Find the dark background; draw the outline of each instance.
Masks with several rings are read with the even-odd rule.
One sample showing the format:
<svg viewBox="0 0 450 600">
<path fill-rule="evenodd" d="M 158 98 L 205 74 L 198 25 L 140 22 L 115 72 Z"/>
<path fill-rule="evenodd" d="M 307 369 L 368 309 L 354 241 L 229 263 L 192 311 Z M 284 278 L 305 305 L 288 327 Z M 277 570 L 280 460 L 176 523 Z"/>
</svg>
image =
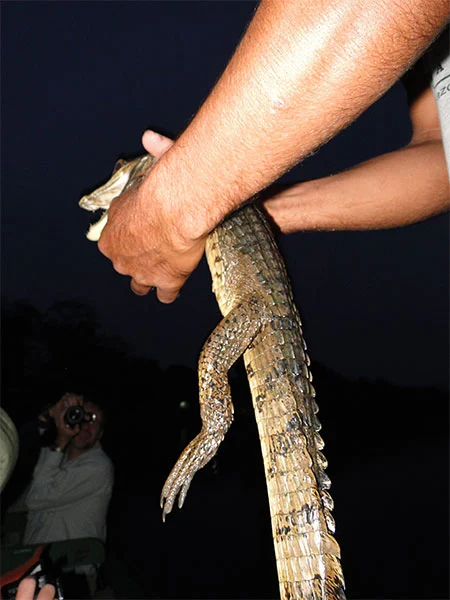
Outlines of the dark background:
<svg viewBox="0 0 450 600">
<path fill-rule="evenodd" d="M 140 136 L 147 126 L 174 137 L 184 129 L 218 78 L 253 13 L 256 2 L 2 2 L 2 404 L 19 426 L 67 389 L 89 390 L 108 406 L 109 418 L 105 447 L 116 464 L 116 486 L 109 519 L 110 570 L 117 597 L 208 598 L 275 598 L 277 586 L 260 453 L 245 376 L 240 365 L 231 373 L 237 418 L 215 462 L 197 475 L 182 511 L 170 516 L 164 527 L 160 521 L 159 492 L 180 450 L 199 430 L 195 365 L 203 342 L 220 318 L 204 261 L 189 280 L 174 305 L 160 305 L 153 296 L 139 298 L 130 293 L 128 280 L 118 275 L 84 236 L 91 217 L 77 207 L 78 198 L 107 179 L 117 157 L 141 154 Z M 279 240 L 292 278 L 311 357 L 336 508 L 334 512 L 350 598 L 448 598 L 448 232 L 447 215 L 405 228 L 379 232 L 294 234 Z M 408 142 L 411 132 L 404 89 L 398 84 L 352 126 L 282 179 L 291 182 L 328 175 Z M 6 503 L 19 488 L 17 473 L 5 491 Z"/>
</svg>

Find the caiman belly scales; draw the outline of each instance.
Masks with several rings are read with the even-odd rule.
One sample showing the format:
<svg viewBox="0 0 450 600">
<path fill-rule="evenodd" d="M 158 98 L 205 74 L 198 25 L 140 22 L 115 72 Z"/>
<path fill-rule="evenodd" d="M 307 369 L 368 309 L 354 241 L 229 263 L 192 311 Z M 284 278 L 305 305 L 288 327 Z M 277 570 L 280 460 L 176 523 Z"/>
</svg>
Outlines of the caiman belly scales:
<svg viewBox="0 0 450 600">
<path fill-rule="evenodd" d="M 261 445 L 268 491 L 272 528 L 281 596 L 281 600 L 331 600 L 345 598 L 339 547 L 334 537 L 333 504 L 329 491 L 330 482 L 325 472 L 327 463 L 322 451 L 324 444 L 319 434 L 320 424 L 316 416 L 318 412 L 300 320 L 284 264 L 265 216 L 256 205 L 248 204 L 231 215 L 209 235 L 206 245 L 206 255 L 211 273 L 214 291 L 223 318 L 202 348 L 198 370 L 202 427 L 199 434 L 184 450 L 164 485 L 161 500 L 164 518 L 171 510 L 176 499 L 181 507 L 194 474 L 214 456 L 233 419 L 233 408 L 227 374 L 232 364 L 243 354 Z M 147 157 L 127 163 L 103 186 L 81 200 L 79 205 L 90 210 L 108 207 L 112 197 L 106 200 L 112 186 L 116 197 L 143 171 L 138 161 L 145 161 L 145 169 L 152 161 Z M 87 237 L 98 239 L 106 218 L 101 225 Z M 119 192 L 115 181 L 120 177 L 121 183 Z"/>
</svg>

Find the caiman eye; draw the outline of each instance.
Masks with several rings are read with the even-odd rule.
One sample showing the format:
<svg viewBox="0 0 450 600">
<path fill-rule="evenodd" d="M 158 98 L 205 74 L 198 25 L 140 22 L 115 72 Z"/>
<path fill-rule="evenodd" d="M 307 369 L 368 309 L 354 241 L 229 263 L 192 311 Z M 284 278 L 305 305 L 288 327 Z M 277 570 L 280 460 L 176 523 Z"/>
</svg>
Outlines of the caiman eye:
<svg viewBox="0 0 450 600">
<path fill-rule="evenodd" d="M 128 161 L 127 161 L 124 159 L 118 159 L 115 164 L 113 169 L 112 174 L 116 173 L 116 172 L 124 166 Z"/>
</svg>

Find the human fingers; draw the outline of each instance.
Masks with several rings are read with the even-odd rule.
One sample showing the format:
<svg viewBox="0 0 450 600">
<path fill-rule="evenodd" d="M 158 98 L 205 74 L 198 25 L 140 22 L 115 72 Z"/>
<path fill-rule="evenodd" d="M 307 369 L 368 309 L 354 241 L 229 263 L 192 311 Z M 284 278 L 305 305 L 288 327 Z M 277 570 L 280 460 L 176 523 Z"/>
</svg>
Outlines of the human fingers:
<svg viewBox="0 0 450 600">
<path fill-rule="evenodd" d="M 37 600 L 53 600 L 55 597 L 56 592 L 55 587 L 51 584 L 45 584 L 43 588 L 40 591 L 37 597 Z"/>
<path fill-rule="evenodd" d="M 176 288 L 157 288 L 156 294 L 159 301 L 166 304 L 169 304 L 175 301 L 179 295 L 181 286 Z"/>
<path fill-rule="evenodd" d="M 18 587 L 15 600 L 33 600 L 36 587 L 36 583 L 35 579 L 31 577 L 27 577 L 21 581 Z M 46 584 L 39 592 L 36 600 L 53 600 L 55 596 L 56 592 L 55 587 L 50 584 Z"/>
<path fill-rule="evenodd" d="M 142 143 L 147 152 L 158 158 L 164 154 L 173 144 L 173 140 L 156 132 L 152 130 L 146 130 L 142 137 Z"/>
<path fill-rule="evenodd" d="M 65 405 L 66 407 L 78 405 L 82 405 L 83 403 L 83 396 L 78 394 L 67 393 L 65 396 Z"/>
<path fill-rule="evenodd" d="M 160 302 L 168 304 L 173 302 L 178 296 L 180 292 L 181 286 L 170 288 L 157 287 L 156 291 L 157 298 Z M 138 283 L 135 279 L 131 279 L 130 286 L 132 291 L 137 295 L 144 296 L 156 288 L 156 287 Z"/>
<path fill-rule="evenodd" d="M 66 392 L 61 397 L 51 408 L 48 413 L 53 417 L 56 418 L 60 416 L 65 413 L 68 407 L 74 404 L 82 404 L 82 396 Z"/>
<path fill-rule="evenodd" d="M 35 590 L 36 586 L 36 582 L 33 578 L 27 577 L 21 581 L 18 587 L 15 600 L 33 600 Z"/>
<path fill-rule="evenodd" d="M 68 426 L 66 424 L 66 432 L 65 432 L 68 438 L 72 438 L 79 434 L 81 430 L 81 425 L 79 424 L 74 424 L 76 425 Z"/>
<path fill-rule="evenodd" d="M 152 286 L 138 283 L 135 279 L 132 278 L 130 284 L 131 290 L 137 295 L 142 296 L 146 295 L 155 288 Z"/>
</svg>

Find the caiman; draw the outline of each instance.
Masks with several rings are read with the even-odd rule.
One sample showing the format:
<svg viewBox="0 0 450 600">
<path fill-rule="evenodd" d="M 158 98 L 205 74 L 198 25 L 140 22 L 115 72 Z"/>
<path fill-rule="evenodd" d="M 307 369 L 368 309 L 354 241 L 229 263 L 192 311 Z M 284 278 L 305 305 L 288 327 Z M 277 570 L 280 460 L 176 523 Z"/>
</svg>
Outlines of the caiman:
<svg viewBox="0 0 450 600">
<path fill-rule="evenodd" d="M 332 600 L 345 598 L 339 547 L 334 537 L 333 502 L 329 493 L 330 481 L 325 472 L 327 462 L 322 452 L 324 444 L 319 432 L 321 427 L 316 415 L 318 411 L 301 324 L 286 270 L 267 219 L 256 203 L 249 203 L 231 214 L 210 233 L 206 242 L 206 255 L 212 278 L 213 288 L 223 319 L 209 337 L 201 352 L 198 369 L 201 423 L 201 431 L 182 453 L 164 485 L 161 498 L 164 518 L 171 511 L 176 498 L 181 508 L 194 474 L 208 463 L 215 454 L 233 420 L 233 409 L 227 372 L 235 361 L 243 354 L 263 455 L 281 600 Z M 80 200 L 80 206 L 88 210 L 107 209 L 111 201 L 144 174 L 155 160 L 149 154 L 120 165 L 106 184 Z M 98 240 L 108 217 L 106 211 L 100 220 L 87 233 L 89 239 Z"/>
</svg>

